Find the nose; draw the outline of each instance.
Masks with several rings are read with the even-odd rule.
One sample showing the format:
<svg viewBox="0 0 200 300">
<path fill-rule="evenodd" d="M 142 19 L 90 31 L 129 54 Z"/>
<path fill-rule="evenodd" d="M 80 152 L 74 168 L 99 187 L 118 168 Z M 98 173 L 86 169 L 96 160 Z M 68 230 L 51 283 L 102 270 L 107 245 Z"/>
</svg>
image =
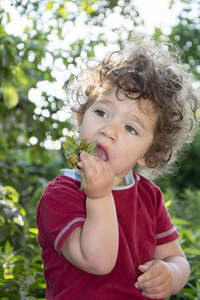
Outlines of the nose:
<svg viewBox="0 0 200 300">
<path fill-rule="evenodd" d="M 111 122 L 108 124 L 105 125 L 107 126 L 103 126 L 100 131 L 100 135 L 101 135 L 111 140 L 112 142 L 116 142 L 118 137 L 119 131 L 119 129 L 117 125 L 117 122 Z"/>
</svg>

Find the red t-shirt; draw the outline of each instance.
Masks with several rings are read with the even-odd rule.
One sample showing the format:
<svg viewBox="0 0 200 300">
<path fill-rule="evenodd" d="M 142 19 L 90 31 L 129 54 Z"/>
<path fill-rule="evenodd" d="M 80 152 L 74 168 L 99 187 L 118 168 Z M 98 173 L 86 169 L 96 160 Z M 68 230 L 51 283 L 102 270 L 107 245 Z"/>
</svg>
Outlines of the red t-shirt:
<svg viewBox="0 0 200 300">
<path fill-rule="evenodd" d="M 82 227 L 86 216 L 85 205 L 86 196 L 84 191 L 80 190 L 80 181 L 79 174 L 70 169 L 70 176 L 60 175 L 53 181 L 48 184 L 40 200 L 37 210 L 37 225 L 39 230 L 38 239 L 40 245 L 42 249 L 41 253 L 44 264 L 44 274 L 47 286 L 46 295 L 46 299 L 67 300 L 121 300 L 146 299 L 134 285 L 139 274 L 137 266 L 153 259 L 153 255 L 157 245 L 168 243 L 178 238 L 179 234 L 176 230 L 171 220 L 162 198 L 160 189 L 141 175 L 131 174 L 131 178 L 129 184 L 123 187 L 113 187 L 113 194 L 115 201 L 119 227 L 119 248 L 117 261 L 113 270 L 108 275 L 93 275 L 85 272 L 75 267 L 64 258 L 61 253 L 61 248 L 66 240 L 75 228 Z M 64 173 L 69 174 L 64 169 Z"/>
</svg>

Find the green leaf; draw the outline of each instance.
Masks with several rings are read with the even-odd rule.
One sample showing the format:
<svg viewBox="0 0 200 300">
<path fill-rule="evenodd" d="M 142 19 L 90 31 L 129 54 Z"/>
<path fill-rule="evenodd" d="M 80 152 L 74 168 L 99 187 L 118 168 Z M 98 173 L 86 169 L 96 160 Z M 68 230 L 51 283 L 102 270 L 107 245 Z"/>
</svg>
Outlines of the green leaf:
<svg viewBox="0 0 200 300">
<path fill-rule="evenodd" d="M 6 240 L 7 239 L 9 234 L 10 226 L 8 226 L 4 224 L 1 228 L 0 226 L 0 242 L 2 242 Z"/>
<path fill-rule="evenodd" d="M 14 223 L 19 225 L 20 226 L 24 226 L 24 221 L 21 215 L 19 213 L 18 216 L 14 217 L 12 220 Z"/>
<path fill-rule="evenodd" d="M 176 225 L 182 225 L 180 226 L 185 225 L 190 225 L 190 222 L 186 220 L 178 218 L 174 218 L 176 217 L 172 218 L 172 222 Z"/>
<path fill-rule="evenodd" d="M 80 148 L 81 140 L 78 140 L 77 138 L 76 143 L 76 148 Z"/>
<path fill-rule="evenodd" d="M 88 146 L 88 143 L 86 139 L 83 139 L 82 142 L 82 147 L 81 147 L 83 151 L 86 151 Z"/>
<path fill-rule="evenodd" d="M 65 153 L 64 153 L 66 158 L 68 159 L 72 157 L 77 155 L 76 152 L 71 151 L 67 151 L 66 149 Z"/>
<path fill-rule="evenodd" d="M 19 199 L 19 193 L 11 186 L 4 186 L 3 189 L 3 199 L 5 199 L 13 202 L 14 203 L 18 203 Z"/>
<path fill-rule="evenodd" d="M 84 10 L 88 15 L 93 13 L 94 12 L 96 11 L 94 9 L 93 6 L 94 1 L 91 0 L 87 1 L 89 0 L 84 0 L 81 2 L 81 6 L 82 10 Z"/>
<path fill-rule="evenodd" d="M 63 146 L 66 150 L 73 147 L 76 147 L 76 141 L 75 137 L 72 137 L 68 135 L 66 136 L 65 137 L 65 143 L 64 141 Z"/>
<path fill-rule="evenodd" d="M 74 161 L 74 168 L 78 167 L 77 166 L 78 161 L 79 163 L 79 156 L 77 154 L 76 157 Z"/>
<path fill-rule="evenodd" d="M 28 25 L 24 28 L 23 33 L 26 33 L 29 29 Z"/>
<path fill-rule="evenodd" d="M 63 19 L 65 22 L 67 20 L 68 14 L 65 7 L 63 6 L 62 6 L 57 10 L 60 15 Z"/>
<path fill-rule="evenodd" d="M 88 152 L 91 152 L 95 150 L 97 143 L 97 141 L 93 141 L 95 142 L 90 143 L 87 148 Z"/>
<path fill-rule="evenodd" d="M 11 18 L 9 13 L 7 13 L 8 22 L 11 22 Z"/>
<path fill-rule="evenodd" d="M 55 3 L 55 1 L 50 1 L 47 3 L 46 10 L 46 11 L 51 10 L 53 7 Z"/>
<path fill-rule="evenodd" d="M 21 86 L 27 85 L 28 83 L 28 79 L 25 74 L 24 72 L 20 66 L 14 66 L 12 72 L 14 76 L 17 83 Z"/>
<path fill-rule="evenodd" d="M 9 262 L 13 264 L 13 263 L 21 261 L 27 261 L 27 258 L 21 255 L 16 255 L 12 257 L 9 261 Z"/>
<path fill-rule="evenodd" d="M 173 200 L 169 200 L 165 202 L 165 206 L 168 207 L 171 205 L 172 201 Z"/>
<path fill-rule="evenodd" d="M 7 240 L 5 244 L 5 252 L 7 256 L 11 256 L 10 255 L 12 252 L 14 248 L 13 248 L 8 240 Z"/>
<path fill-rule="evenodd" d="M 30 232 L 36 235 L 38 234 L 38 229 L 34 228 L 29 228 L 29 232 Z"/>
<path fill-rule="evenodd" d="M 16 89 L 13 84 L 9 82 L 11 81 L 5 80 L 4 79 L 2 83 L 3 93 L 3 97 L 5 106 L 9 109 L 13 108 L 14 107 L 18 104 L 19 100 L 19 97 Z"/>
<path fill-rule="evenodd" d="M 184 253 L 189 254 L 194 254 L 200 256 L 200 250 L 196 248 L 184 248 Z"/>
</svg>

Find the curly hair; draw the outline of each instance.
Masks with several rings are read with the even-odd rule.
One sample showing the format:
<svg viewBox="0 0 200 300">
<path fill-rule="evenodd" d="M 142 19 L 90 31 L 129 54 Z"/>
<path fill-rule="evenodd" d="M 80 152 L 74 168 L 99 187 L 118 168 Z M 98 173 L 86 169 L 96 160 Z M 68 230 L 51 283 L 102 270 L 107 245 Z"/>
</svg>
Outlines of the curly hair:
<svg viewBox="0 0 200 300">
<path fill-rule="evenodd" d="M 76 91 L 76 98 L 79 104 L 78 108 L 71 109 L 77 113 L 84 114 L 87 109 L 94 103 L 100 93 L 102 95 L 111 93 L 116 88 L 116 96 L 120 102 L 120 93 L 131 99 L 139 101 L 145 99 L 152 102 L 158 114 L 158 120 L 155 127 L 154 138 L 152 145 L 145 155 L 145 159 L 148 166 L 154 175 L 158 175 L 168 168 L 185 145 L 193 141 L 195 130 L 195 126 L 197 119 L 196 114 L 199 107 L 199 101 L 198 96 L 192 86 L 194 79 L 191 73 L 185 70 L 183 65 L 180 60 L 180 54 L 176 47 L 171 44 L 156 43 L 151 40 L 147 42 L 143 38 L 139 40 L 135 39 L 122 51 L 116 51 L 109 53 L 100 61 L 93 59 L 87 60 L 86 68 L 77 77 L 78 87 Z"/>
</svg>

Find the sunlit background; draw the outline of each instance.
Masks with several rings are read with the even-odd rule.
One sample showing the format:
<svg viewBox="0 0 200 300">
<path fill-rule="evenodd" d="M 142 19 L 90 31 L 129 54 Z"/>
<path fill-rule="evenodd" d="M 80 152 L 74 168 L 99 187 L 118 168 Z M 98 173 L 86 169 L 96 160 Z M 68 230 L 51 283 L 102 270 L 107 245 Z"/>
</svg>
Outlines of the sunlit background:
<svg viewBox="0 0 200 300">
<path fill-rule="evenodd" d="M 197 80 L 193 86 L 198 92 L 200 84 L 200 0 L 54 0 L 0 0 L 0 300 L 45 300 L 45 285 L 40 250 L 37 241 L 37 231 L 35 221 L 36 206 L 47 183 L 58 175 L 63 167 L 71 167 L 63 154 L 62 143 L 66 134 L 74 135 L 73 119 L 64 85 L 77 75 L 87 58 L 95 56 L 100 59 L 107 51 L 121 49 L 134 32 L 143 32 L 163 41 L 170 40 L 181 49 L 184 68 L 191 70 Z M 168 175 L 156 181 L 163 191 L 163 197 L 175 224 L 181 235 L 180 242 L 191 265 L 191 274 L 188 284 L 178 295 L 173 295 L 170 299 L 181 300 L 200 299 L 200 185 L 199 181 L 200 175 L 200 136 L 199 129 L 193 144 L 181 157 L 175 166 L 176 173 Z"/>
<path fill-rule="evenodd" d="M 69 79 L 72 74 L 77 74 L 84 61 L 88 56 L 87 47 L 83 48 L 79 57 L 76 57 L 76 64 L 70 64 L 73 60 L 69 54 L 71 46 L 79 40 L 84 40 L 84 44 L 88 46 L 91 41 L 96 41 L 101 36 L 103 41 L 94 45 L 94 55 L 100 59 L 107 51 L 120 49 L 119 40 L 119 33 L 121 41 L 127 41 L 130 30 L 153 34 L 156 28 L 160 29 L 165 36 L 170 35 L 172 27 L 177 25 L 179 21 L 178 17 L 183 10 L 185 4 L 178 0 L 173 4 L 173 8 L 170 8 L 171 1 L 167 0 L 155 0 L 149 1 L 141 0 L 129 1 L 131 6 L 123 1 L 119 1 L 112 9 L 104 14 L 99 14 L 99 24 L 92 23 L 92 20 L 88 22 L 88 16 L 85 10 L 80 11 L 79 6 L 75 4 L 75 1 L 65 1 L 65 11 L 61 11 L 61 16 L 74 14 L 75 20 L 71 21 L 67 19 L 62 23 L 62 39 L 60 39 L 56 29 L 58 26 L 56 19 L 52 18 L 53 14 L 59 7 L 63 1 L 28 1 L 22 1 L 22 6 L 28 3 L 27 10 L 29 15 L 22 13 L 22 7 L 13 5 L 13 1 L 5 0 L 1 0 L 1 7 L 5 12 L 9 13 L 9 23 L 5 14 L 2 20 L 2 24 L 5 25 L 5 29 L 8 34 L 21 37 L 22 41 L 27 39 L 27 34 L 25 29 L 29 28 L 28 32 L 33 38 L 37 30 L 42 30 L 48 32 L 50 26 L 55 27 L 48 36 L 48 41 L 47 50 L 39 66 L 41 70 L 52 69 L 52 75 L 55 79 L 54 83 L 47 81 L 38 81 L 36 87 L 30 88 L 28 95 L 29 99 L 37 106 L 35 110 L 36 115 L 42 114 L 45 119 L 51 116 L 47 109 L 40 110 L 44 102 L 42 99 L 42 92 L 48 92 L 51 96 L 63 99 L 65 95 L 63 88 L 64 83 Z M 43 142 L 44 147 L 50 149 L 60 149 L 62 138 L 55 141 L 47 139 Z M 60 121 L 64 121 L 70 117 L 66 110 L 57 111 L 55 117 Z M 194 2 L 190 4 L 192 18 L 198 15 L 198 9 Z M 138 16 L 133 9 L 128 18 L 122 11 L 123 6 L 129 10 L 134 7 L 138 12 Z M 29 51 L 28 59 L 31 63 L 35 61 L 35 55 L 34 51 Z M 41 15 L 31 7 L 31 3 L 39 2 L 38 10 L 42 11 Z M 35 135 L 29 139 L 29 143 L 33 145 L 37 143 L 38 139 Z M 93 2 L 93 9 L 100 4 L 103 13 L 104 0 L 97 3 Z M 56 53 L 56 51 L 60 51 L 61 57 L 54 59 L 52 53 Z M 34 18 L 38 18 L 36 30 L 32 28 Z M 24 46 L 21 42 L 18 47 L 22 55 Z M 64 65 L 62 56 L 68 60 L 68 66 Z M 63 134 L 67 134 L 68 130 L 64 129 Z M 87 5 L 94 1 L 85 1 Z"/>
</svg>

